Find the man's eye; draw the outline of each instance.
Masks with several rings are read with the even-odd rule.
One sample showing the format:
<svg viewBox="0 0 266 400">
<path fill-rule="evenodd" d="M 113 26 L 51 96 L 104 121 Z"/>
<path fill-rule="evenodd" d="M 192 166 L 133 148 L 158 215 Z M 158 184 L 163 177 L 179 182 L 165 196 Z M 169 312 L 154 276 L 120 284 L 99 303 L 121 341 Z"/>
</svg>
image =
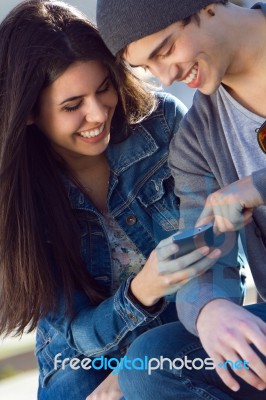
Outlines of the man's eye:
<svg viewBox="0 0 266 400">
<path fill-rule="evenodd" d="M 158 55 L 162 58 L 165 58 L 169 56 L 173 53 L 175 47 L 174 44 L 173 44 L 165 54 Z"/>
</svg>

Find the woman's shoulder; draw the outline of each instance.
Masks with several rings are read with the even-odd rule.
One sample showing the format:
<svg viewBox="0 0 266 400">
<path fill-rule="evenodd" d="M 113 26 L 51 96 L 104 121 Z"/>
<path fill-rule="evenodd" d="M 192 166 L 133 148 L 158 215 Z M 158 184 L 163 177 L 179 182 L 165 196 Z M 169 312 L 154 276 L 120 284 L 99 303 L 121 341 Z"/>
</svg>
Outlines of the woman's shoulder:
<svg viewBox="0 0 266 400">
<path fill-rule="evenodd" d="M 159 91 L 154 93 L 157 101 L 156 103 L 156 107 L 154 110 L 141 124 L 152 129 L 155 129 L 151 125 L 158 124 L 163 125 L 164 129 L 170 133 L 171 137 L 178 129 L 180 122 L 186 113 L 188 108 L 177 98 L 171 94 L 165 92 Z"/>
<path fill-rule="evenodd" d="M 181 113 L 183 117 L 187 111 L 187 108 L 182 101 L 175 96 L 167 92 L 163 91 L 158 91 L 154 93 L 157 100 L 157 105 L 158 103 L 157 109 L 161 110 L 162 112 L 167 113 L 168 110 L 175 110 L 176 113 Z"/>
</svg>

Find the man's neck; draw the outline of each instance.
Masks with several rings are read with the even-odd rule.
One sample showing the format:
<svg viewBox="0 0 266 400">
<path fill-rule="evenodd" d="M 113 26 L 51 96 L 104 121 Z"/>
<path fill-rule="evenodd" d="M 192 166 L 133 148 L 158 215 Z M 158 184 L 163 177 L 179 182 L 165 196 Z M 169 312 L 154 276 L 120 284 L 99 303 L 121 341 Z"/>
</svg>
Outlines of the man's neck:
<svg viewBox="0 0 266 400">
<path fill-rule="evenodd" d="M 238 47 L 234 53 L 234 57 L 230 66 L 222 82 L 227 90 L 238 102 L 251 111 L 266 118 L 266 18 L 260 9 L 256 10 L 243 9 L 237 25 L 238 29 L 238 35 L 236 42 Z"/>
</svg>

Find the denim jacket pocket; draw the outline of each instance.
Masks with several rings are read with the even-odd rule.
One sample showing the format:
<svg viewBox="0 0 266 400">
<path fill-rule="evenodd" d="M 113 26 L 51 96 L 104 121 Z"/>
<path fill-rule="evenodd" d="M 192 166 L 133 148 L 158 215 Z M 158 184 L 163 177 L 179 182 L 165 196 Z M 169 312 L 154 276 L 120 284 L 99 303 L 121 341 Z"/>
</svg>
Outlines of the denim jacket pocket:
<svg viewBox="0 0 266 400">
<path fill-rule="evenodd" d="M 79 356 L 80 354 L 69 346 L 62 335 L 52 327 L 47 331 L 45 331 L 38 327 L 37 329 L 36 348 L 36 356 L 38 361 L 40 382 L 41 386 L 44 387 L 47 385 L 49 379 L 56 371 L 62 367 L 62 361 L 68 359 Z"/>
<path fill-rule="evenodd" d="M 174 183 L 169 168 L 164 164 L 143 186 L 136 197 L 144 207 L 150 216 L 162 227 L 164 231 L 168 231 L 177 230 L 179 225 L 179 200 L 174 193 Z"/>
</svg>

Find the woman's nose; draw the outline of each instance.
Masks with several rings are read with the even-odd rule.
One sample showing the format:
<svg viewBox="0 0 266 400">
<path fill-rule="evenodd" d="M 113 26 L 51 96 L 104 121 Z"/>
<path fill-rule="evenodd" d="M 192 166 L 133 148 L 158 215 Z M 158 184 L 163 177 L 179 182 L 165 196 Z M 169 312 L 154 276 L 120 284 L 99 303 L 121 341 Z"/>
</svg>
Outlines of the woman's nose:
<svg viewBox="0 0 266 400">
<path fill-rule="evenodd" d="M 98 100 L 96 99 L 91 99 L 88 103 L 86 110 L 86 113 L 85 118 L 87 122 L 105 122 L 107 118 L 108 114 L 108 112 L 107 107 Z"/>
</svg>

